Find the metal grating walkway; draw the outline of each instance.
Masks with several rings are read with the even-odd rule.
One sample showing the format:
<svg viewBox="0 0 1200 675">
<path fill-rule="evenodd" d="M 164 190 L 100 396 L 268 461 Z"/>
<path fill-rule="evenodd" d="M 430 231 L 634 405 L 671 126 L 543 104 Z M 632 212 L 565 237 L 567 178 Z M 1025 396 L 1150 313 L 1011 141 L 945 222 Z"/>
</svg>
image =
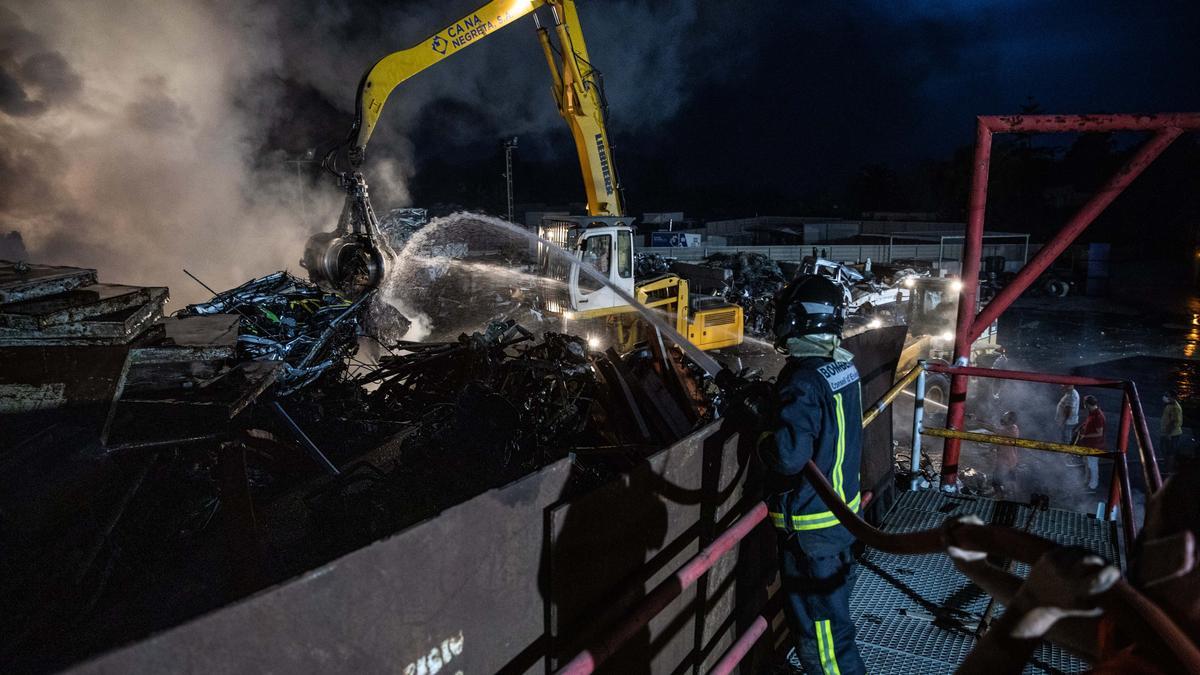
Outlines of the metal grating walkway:
<svg viewBox="0 0 1200 675">
<path fill-rule="evenodd" d="M 859 647 L 870 673 L 952 673 L 970 651 L 975 641 L 973 632 L 986 608 L 989 597 L 957 571 L 945 555 L 900 556 L 869 549 L 860 559 L 859 575 L 851 602 L 851 612 L 856 621 Z M 990 523 L 998 503 L 982 498 L 946 495 L 935 491 L 903 492 L 882 523 L 885 532 L 907 532 L 937 527 L 948 517 L 973 514 Z M 1070 511 L 1051 509 L 1035 516 L 1030 531 L 1055 541 L 1089 548 L 1110 560 L 1117 560 L 1112 524 Z M 1057 647 L 1044 643 L 1038 650 L 1026 673 L 1067 673 L 1084 672 L 1088 664 Z M 1016 519 L 1019 528 L 1027 519 L 1028 507 L 1018 506 Z M 1017 564 L 1015 574 L 1025 575 L 1029 568 Z"/>
</svg>

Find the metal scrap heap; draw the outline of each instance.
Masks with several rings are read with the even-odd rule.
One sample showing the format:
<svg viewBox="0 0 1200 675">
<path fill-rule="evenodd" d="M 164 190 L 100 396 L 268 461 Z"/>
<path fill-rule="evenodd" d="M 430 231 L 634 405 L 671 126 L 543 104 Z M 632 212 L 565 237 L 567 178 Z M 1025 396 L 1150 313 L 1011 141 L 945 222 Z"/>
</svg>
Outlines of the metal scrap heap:
<svg viewBox="0 0 1200 675">
<path fill-rule="evenodd" d="M 484 331 L 447 343 L 415 343 L 403 345 L 394 355 L 382 356 L 378 367 L 358 380 L 360 385 L 377 385 L 366 397 L 371 411 L 410 427 L 410 437 L 424 444 L 500 451 L 511 457 L 513 452 L 522 450 L 527 462 L 572 446 L 588 427 L 598 385 L 584 339 L 560 333 L 545 333 L 541 342 L 536 342 L 533 334 L 511 321 L 491 323 Z"/>
<path fill-rule="evenodd" d="M 282 371 L 276 378 L 279 388 L 278 395 L 286 396 L 315 381 L 332 368 L 342 365 L 357 352 L 357 337 L 362 329 L 363 316 L 375 293 L 368 293 L 353 301 L 282 271 L 246 283 L 233 289 L 217 294 L 210 302 L 190 305 L 176 313 L 177 317 L 236 314 L 242 317 L 237 342 L 239 355 L 246 359 L 282 362 Z"/>
<path fill-rule="evenodd" d="M 634 254 L 635 266 L 635 278 L 640 279 L 644 279 L 671 272 L 671 264 L 674 259 L 655 253 L 649 253 L 639 252 Z"/>
<path fill-rule="evenodd" d="M 773 298 L 786 282 L 787 278 L 777 262 L 764 254 L 739 252 L 732 254 L 715 253 L 705 259 L 705 265 L 728 270 L 732 273 L 722 293 L 725 300 L 743 307 L 746 332 L 760 337 L 772 334 L 774 311 Z"/>
</svg>

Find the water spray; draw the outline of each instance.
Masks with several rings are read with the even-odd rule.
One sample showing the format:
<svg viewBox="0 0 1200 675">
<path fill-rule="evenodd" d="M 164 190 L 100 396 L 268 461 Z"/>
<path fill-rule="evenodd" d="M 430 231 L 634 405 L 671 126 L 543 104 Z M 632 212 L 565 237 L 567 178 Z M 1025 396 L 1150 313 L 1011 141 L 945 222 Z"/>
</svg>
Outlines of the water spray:
<svg viewBox="0 0 1200 675">
<path fill-rule="evenodd" d="M 677 345 L 702 369 L 711 376 L 716 376 L 722 369 L 720 364 L 681 335 L 658 313 L 639 302 L 630 294 L 610 282 L 608 278 L 589 265 L 583 263 L 574 255 L 561 247 L 518 226 L 501 219 L 479 214 L 459 212 L 432 222 L 412 237 L 399 257 L 400 264 L 389 270 L 389 277 L 385 282 L 384 293 L 400 285 L 395 277 L 405 265 L 410 253 L 415 253 L 431 235 L 434 230 L 446 225 L 462 222 L 475 222 L 522 238 L 529 242 L 540 244 L 551 254 L 562 261 L 579 268 L 580 272 L 597 282 L 613 290 L 615 294 L 628 304 L 660 332 Z"/>
</svg>

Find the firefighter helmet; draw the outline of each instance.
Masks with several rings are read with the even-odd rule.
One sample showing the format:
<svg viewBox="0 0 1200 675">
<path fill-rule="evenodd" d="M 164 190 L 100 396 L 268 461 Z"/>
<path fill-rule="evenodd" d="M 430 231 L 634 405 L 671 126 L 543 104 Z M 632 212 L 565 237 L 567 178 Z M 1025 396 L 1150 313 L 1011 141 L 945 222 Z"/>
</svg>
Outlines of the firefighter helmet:
<svg viewBox="0 0 1200 675">
<path fill-rule="evenodd" d="M 846 303 L 843 289 L 829 278 L 819 275 L 801 275 L 790 283 L 776 296 L 774 333 L 776 337 L 775 345 L 777 349 L 785 349 L 788 338 L 812 334 L 832 334 L 840 336 L 845 322 L 846 314 Z"/>
</svg>

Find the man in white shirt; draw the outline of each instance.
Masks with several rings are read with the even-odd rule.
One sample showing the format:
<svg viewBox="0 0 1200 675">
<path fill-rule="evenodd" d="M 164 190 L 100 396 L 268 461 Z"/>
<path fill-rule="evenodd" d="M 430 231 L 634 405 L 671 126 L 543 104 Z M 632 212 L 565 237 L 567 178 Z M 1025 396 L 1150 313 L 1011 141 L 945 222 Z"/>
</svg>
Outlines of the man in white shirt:
<svg viewBox="0 0 1200 675">
<path fill-rule="evenodd" d="M 1079 422 L 1080 397 L 1073 385 L 1065 385 L 1064 392 L 1057 405 L 1056 420 L 1060 430 L 1061 443 L 1070 444 L 1074 441 L 1074 434 Z"/>
</svg>

